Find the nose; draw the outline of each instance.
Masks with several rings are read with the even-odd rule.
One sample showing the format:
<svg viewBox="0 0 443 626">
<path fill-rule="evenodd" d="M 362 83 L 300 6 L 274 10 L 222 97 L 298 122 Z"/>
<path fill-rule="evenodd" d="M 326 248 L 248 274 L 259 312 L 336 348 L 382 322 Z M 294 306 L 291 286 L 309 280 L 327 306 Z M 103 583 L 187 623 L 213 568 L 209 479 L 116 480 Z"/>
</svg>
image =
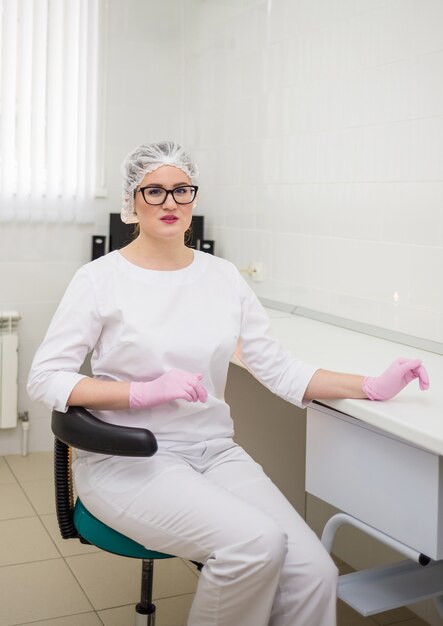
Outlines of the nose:
<svg viewBox="0 0 443 626">
<path fill-rule="evenodd" d="M 175 209 L 177 208 L 177 204 L 174 199 L 173 195 L 172 190 L 167 190 L 167 194 L 165 199 L 162 205 L 162 207 L 170 210 L 171 209 Z"/>
</svg>

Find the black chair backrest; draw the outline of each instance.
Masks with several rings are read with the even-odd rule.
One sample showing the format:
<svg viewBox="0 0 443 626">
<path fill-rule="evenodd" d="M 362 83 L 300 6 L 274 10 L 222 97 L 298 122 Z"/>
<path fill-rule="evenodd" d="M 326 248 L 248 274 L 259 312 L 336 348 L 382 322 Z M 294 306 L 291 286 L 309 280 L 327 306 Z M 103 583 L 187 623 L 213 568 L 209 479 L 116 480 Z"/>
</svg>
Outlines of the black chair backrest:
<svg viewBox="0 0 443 626">
<path fill-rule="evenodd" d="M 54 444 L 54 469 L 55 491 L 55 499 L 57 519 L 61 535 L 65 539 L 79 537 L 73 521 L 74 494 L 71 470 L 71 448 L 66 444 L 55 437 Z"/>
<path fill-rule="evenodd" d="M 75 407 L 71 406 L 65 413 L 53 409 L 51 427 L 56 438 L 75 448 L 100 454 L 142 457 L 151 457 L 158 449 L 156 438 L 152 432 L 143 428 L 126 426 L 107 423 L 97 418 L 87 410 L 82 407 Z"/>
<path fill-rule="evenodd" d="M 63 538 L 80 538 L 73 521 L 74 493 L 71 469 L 71 449 L 76 448 L 101 454 L 146 457 L 152 456 L 157 450 L 157 441 L 152 432 L 146 429 L 109 424 L 100 420 L 87 410 L 82 407 L 69 407 L 65 413 L 53 409 L 51 427 L 55 436 L 54 453 L 55 488 L 56 511 L 60 532 Z"/>
</svg>

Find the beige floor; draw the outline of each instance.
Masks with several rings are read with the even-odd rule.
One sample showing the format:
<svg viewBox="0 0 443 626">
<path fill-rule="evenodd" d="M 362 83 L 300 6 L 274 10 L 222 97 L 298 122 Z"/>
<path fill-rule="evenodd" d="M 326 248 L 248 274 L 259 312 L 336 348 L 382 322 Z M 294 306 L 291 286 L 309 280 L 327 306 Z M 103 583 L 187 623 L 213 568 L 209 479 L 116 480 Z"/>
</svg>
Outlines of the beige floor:
<svg viewBox="0 0 443 626">
<path fill-rule="evenodd" d="M 12 455 L 0 458 L 0 626 L 133 626 L 134 605 L 138 600 L 140 565 L 138 561 L 114 556 L 73 540 L 64 541 L 59 536 L 53 500 L 53 458 L 51 453 L 34 453 L 24 457 Z M 157 626 L 184 626 L 198 579 L 194 565 L 178 559 L 156 562 L 155 571 L 154 598 L 157 609 Z M 348 607 L 339 602 L 339 626 L 385 626 L 392 624 L 407 626 L 425 626 L 425 622 L 406 609 L 391 611 L 372 618 L 363 618 Z M 339 564 L 342 571 L 349 571 L 343 563 Z"/>
</svg>

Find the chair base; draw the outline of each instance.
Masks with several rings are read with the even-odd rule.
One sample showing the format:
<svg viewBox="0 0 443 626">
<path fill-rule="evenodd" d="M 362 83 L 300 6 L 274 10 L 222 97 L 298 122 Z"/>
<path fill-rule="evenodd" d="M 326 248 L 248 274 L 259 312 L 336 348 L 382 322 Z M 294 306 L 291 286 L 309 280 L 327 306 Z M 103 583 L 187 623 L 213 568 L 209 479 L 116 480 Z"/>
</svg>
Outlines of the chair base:
<svg viewBox="0 0 443 626">
<path fill-rule="evenodd" d="M 138 611 L 140 605 L 136 605 L 135 622 L 135 626 L 155 626 L 156 617 L 156 613 L 155 606 L 152 604 L 153 610 L 151 613 L 146 614 L 142 609 L 143 613 Z"/>
</svg>

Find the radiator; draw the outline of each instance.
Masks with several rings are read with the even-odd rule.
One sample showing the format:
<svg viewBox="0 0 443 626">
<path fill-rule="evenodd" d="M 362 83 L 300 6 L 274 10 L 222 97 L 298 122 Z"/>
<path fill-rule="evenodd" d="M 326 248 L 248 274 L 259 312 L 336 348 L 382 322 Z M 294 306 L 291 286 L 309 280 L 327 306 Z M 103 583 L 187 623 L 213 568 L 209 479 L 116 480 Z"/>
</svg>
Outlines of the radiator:
<svg viewBox="0 0 443 626">
<path fill-rule="evenodd" d="M 17 328 L 20 317 L 18 313 L 14 311 L 0 311 L 0 428 L 12 428 L 17 426 L 18 410 L 17 404 L 18 400 L 18 335 Z"/>
</svg>

